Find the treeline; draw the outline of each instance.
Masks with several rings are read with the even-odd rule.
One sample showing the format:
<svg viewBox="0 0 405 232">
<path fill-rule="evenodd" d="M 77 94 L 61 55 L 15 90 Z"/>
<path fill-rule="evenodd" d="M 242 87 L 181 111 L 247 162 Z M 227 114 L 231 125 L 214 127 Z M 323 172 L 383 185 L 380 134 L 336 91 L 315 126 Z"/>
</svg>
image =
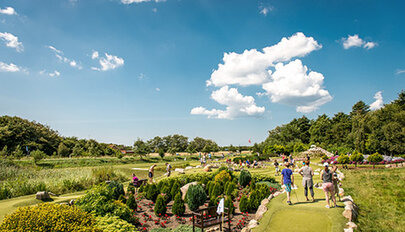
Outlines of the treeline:
<svg viewBox="0 0 405 232">
<path fill-rule="evenodd" d="M 100 143 L 93 139 L 79 139 L 75 137 L 66 137 L 60 136 L 58 132 L 45 125 L 17 117 L 3 116 L 0 119 L 0 157 L 6 157 L 21 158 L 28 155 L 31 155 L 40 159 L 44 156 L 74 157 L 91 156 L 112 156 L 123 157 L 121 150 L 133 150 L 136 155 L 144 155 L 152 152 L 156 152 L 160 154 L 168 153 L 175 154 L 178 152 L 187 152 L 191 153 L 200 152 L 210 152 L 219 151 L 220 148 L 214 141 L 197 137 L 193 140 L 189 142 L 189 138 L 178 134 L 161 137 L 157 136 L 145 142 L 139 139 L 135 142 L 133 147 L 129 146 Z"/>
<path fill-rule="evenodd" d="M 362 101 L 360 101 L 353 105 L 352 110 L 348 115 L 342 112 L 337 113 L 331 118 L 324 114 L 319 116 L 314 120 L 310 120 L 306 117 L 297 118 L 286 124 L 269 131 L 269 135 L 266 140 L 259 144 L 255 144 L 252 148 L 253 151 L 266 154 L 300 152 L 308 149 L 311 144 L 314 144 L 332 151 L 337 151 L 343 153 L 357 151 L 366 154 L 371 154 L 376 152 L 387 155 L 405 154 L 405 91 L 401 91 L 397 99 L 390 103 L 385 105 L 380 109 L 374 111 L 370 111 L 370 107 Z"/>
<path fill-rule="evenodd" d="M 160 156 L 163 157 L 165 153 L 175 154 L 179 152 L 186 152 L 191 153 L 202 152 L 206 153 L 211 152 L 215 152 L 221 150 L 217 143 L 211 140 L 198 137 L 189 142 L 188 137 L 181 135 L 176 134 L 163 137 L 157 136 L 145 142 L 139 138 L 134 144 L 133 149 L 135 154 L 144 155 L 154 152 L 155 153 L 159 153 Z"/>
<path fill-rule="evenodd" d="M 38 154 L 35 152 L 40 151 L 42 155 L 67 157 L 72 156 L 98 156 L 115 155 L 116 153 L 115 149 L 110 148 L 108 144 L 100 143 L 92 139 L 79 139 L 75 137 L 61 137 L 58 132 L 45 125 L 43 125 L 34 121 L 30 121 L 18 117 L 2 116 L 0 119 L 0 156 L 7 157 L 21 158 L 32 153 Z"/>
</svg>

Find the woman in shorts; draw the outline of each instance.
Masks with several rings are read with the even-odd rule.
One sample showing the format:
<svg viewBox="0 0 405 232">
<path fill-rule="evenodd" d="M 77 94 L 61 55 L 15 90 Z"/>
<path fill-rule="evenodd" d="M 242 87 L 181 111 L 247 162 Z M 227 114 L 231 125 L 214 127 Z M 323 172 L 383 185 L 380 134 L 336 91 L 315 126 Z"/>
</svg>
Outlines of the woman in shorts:
<svg viewBox="0 0 405 232">
<path fill-rule="evenodd" d="M 334 193 L 333 178 L 333 173 L 330 169 L 329 171 L 328 163 L 324 163 L 324 171 L 323 169 L 320 176 L 323 181 L 323 187 L 322 185 L 323 190 L 325 193 L 325 195 L 327 203 L 326 208 L 331 208 L 329 194 L 331 195 L 333 203 L 334 203 L 334 207 L 336 207 L 336 201 Z"/>
</svg>

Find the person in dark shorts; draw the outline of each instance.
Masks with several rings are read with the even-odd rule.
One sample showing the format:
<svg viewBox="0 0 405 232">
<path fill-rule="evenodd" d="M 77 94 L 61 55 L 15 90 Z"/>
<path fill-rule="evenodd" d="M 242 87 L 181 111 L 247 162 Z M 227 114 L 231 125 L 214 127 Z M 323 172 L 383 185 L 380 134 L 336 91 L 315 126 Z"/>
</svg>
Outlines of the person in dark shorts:
<svg viewBox="0 0 405 232">
<path fill-rule="evenodd" d="M 148 176 L 150 184 L 151 183 L 153 183 L 154 169 L 157 165 L 155 164 L 151 166 L 148 172 Z"/>
<path fill-rule="evenodd" d="M 282 175 L 281 182 L 282 185 L 285 185 L 285 190 L 287 194 L 287 204 L 291 205 L 292 204 L 291 201 L 290 196 L 292 188 L 292 186 L 294 182 L 294 178 L 292 170 L 289 168 L 291 164 L 287 163 L 285 164 L 286 168 L 282 170 L 281 175 Z"/>
</svg>

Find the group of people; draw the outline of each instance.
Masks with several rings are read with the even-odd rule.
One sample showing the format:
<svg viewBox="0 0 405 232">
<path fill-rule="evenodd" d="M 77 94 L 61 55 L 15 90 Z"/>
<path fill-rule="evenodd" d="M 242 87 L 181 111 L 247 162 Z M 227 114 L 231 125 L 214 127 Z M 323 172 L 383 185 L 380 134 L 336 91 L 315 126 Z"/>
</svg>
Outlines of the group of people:
<svg viewBox="0 0 405 232">
<path fill-rule="evenodd" d="M 339 191 L 338 184 L 337 167 L 333 166 L 330 170 L 328 163 L 324 163 L 324 168 L 320 174 L 320 178 L 322 181 L 322 188 L 325 194 L 325 198 L 327 203 L 326 208 L 336 207 L 336 199 L 335 195 L 338 195 Z M 311 201 L 308 197 L 308 189 L 311 195 L 312 202 L 315 202 L 314 193 L 313 187 L 314 187 L 313 179 L 314 173 L 313 169 L 310 166 L 310 160 L 308 156 L 307 159 L 303 162 L 304 166 L 299 169 L 298 173 L 303 177 L 302 182 L 304 189 L 304 194 L 306 198 L 306 201 Z M 285 186 L 285 190 L 287 194 L 287 204 L 291 205 L 291 192 L 294 185 L 294 177 L 293 172 L 290 168 L 295 166 L 289 162 L 284 162 L 285 167 L 281 172 L 281 185 Z M 276 176 L 279 171 L 279 165 L 277 161 L 275 161 L 274 165 L 276 169 Z M 333 203 L 332 207 L 330 201 L 332 200 Z"/>
</svg>

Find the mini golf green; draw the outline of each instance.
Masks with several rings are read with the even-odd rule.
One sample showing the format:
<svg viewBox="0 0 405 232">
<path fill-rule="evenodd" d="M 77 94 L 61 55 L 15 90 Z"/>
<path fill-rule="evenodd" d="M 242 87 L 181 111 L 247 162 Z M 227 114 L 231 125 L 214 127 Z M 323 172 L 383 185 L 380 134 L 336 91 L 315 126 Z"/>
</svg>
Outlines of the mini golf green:
<svg viewBox="0 0 405 232">
<path fill-rule="evenodd" d="M 291 231 L 332 232 L 342 232 L 346 221 L 342 214 L 345 205 L 341 202 L 337 202 L 339 207 L 329 209 L 325 207 L 326 203 L 324 193 L 321 189 L 314 188 L 315 198 L 316 202 L 307 202 L 304 195 L 304 191 L 302 185 L 302 177 L 294 172 L 295 184 L 299 188 L 291 192 L 291 200 L 294 205 L 289 205 L 286 203 L 287 199 L 286 193 L 281 194 L 271 200 L 267 206 L 268 210 L 259 221 L 259 226 L 253 229 L 254 232 L 272 232 Z M 313 176 L 314 183 L 321 182 L 319 175 Z M 311 167 L 315 170 L 322 167 L 311 165 Z M 281 176 L 275 176 L 277 181 L 281 181 Z M 270 167 L 271 173 L 274 176 L 274 172 Z M 270 173 L 265 173 L 269 175 Z"/>
</svg>

